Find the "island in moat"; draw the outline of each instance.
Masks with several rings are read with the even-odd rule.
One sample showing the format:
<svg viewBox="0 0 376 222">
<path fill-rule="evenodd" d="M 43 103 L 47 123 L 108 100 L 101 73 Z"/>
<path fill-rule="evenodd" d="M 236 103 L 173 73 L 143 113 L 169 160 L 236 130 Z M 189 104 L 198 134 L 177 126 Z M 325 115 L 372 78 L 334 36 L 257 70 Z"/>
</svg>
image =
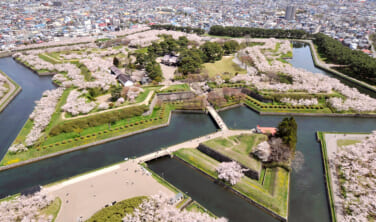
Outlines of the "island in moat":
<svg viewBox="0 0 376 222">
<path fill-rule="evenodd" d="M 13 55 L 14 59 L 40 75 L 52 75 L 57 88 L 45 92 L 17 137 L 0 163 L 0 171 L 107 142 L 113 140 L 169 125 L 171 112 L 190 112 L 209 113 L 219 128 L 219 132 L 158 151 L 102 171 L 103 180 L 110 173 L 133 169 L 134 173 L 143 172 L 139 180 L 129 181 L 129 186 L 147 181 L 153 183 L 147 175 L 152 175 L 158 182 L 151 191 L 136 190 L 118 196 L 117 202 L 94 214 L 99 209 L 114 197 L 107 193 L 107 197 L 92 206 L 87 211 L 83 209 L 72 216 L 95 221 L 99 218 L 113 216 L 120 212 L 121 218 L 143 217 L 154 203 L 162 204 L 161 214 L 183 209 L 202 212 L 198 214 L 182 211 L 185 217 L 203 217 L 207 220 L 220 221 L 225 219 L 202 213 L 207 211 L 188 196 L 147 168 L 147 161 L 168 155 L 183 161 L 280 220 L 287 222 L 291 161 L 294 157 L 297 127 L 294 118 L 285 118 L 275 130 L 258 134 L 266 129 L 258 127 L 253 131 L 244 132 L 229 129 L 216 111 L 243 105 L 262 114 L 335 116 L 376 116 L 376 100 L 344 84 L 335 78 L 295 68 L 287 62 L 292 56 L 292 43 L 286 39 L 224 38 L 144 27 L 131 30 L 125 36 L 115 39 L 100 39 L 96 42 L 18 51 Z M 69 193 L 87 189 L 87 181 L 99 175 L 94 173 L 46 187 L 37 195 L 25 200 L 23 195 L 8 198 L 7 206 L 11 208 L 23 201 L 34 207 L 40 201 L 41 216 L 53 214 L 60 222 L 67 214 Z M 0 80 L 2 92 L 7 94 L 12 88 L 8 83 Z M 156 194 L 158 190 L 164 190 L 166 194 Z M 49 194 L 59 197 L 51 200 Z M 58 215 L 60 205 L 64 206 Z M 129 210 L 124 214 L 123 209 Z"/>
</svg>

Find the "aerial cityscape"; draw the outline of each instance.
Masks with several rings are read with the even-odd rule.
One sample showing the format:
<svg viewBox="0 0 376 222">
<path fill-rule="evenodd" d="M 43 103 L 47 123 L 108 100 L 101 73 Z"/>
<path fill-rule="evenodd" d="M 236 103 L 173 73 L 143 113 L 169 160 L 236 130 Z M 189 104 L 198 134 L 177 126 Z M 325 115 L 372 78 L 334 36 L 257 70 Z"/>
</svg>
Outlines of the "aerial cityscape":
<svg viewBox="0 0 376 222">
<path fill-rule="evenodd" d="M 55 222 L 85 221 L 136 222 L 140 221 L 179 222 L 281 221 L 286 222 L 376 222 L 376 2 L 369 0 L 265 0 L 178 1 L 166 0 L 71 0 L 67 1 L 9 0 L 0 3 L 0 222 L 22 221 Z"/>
</svg>

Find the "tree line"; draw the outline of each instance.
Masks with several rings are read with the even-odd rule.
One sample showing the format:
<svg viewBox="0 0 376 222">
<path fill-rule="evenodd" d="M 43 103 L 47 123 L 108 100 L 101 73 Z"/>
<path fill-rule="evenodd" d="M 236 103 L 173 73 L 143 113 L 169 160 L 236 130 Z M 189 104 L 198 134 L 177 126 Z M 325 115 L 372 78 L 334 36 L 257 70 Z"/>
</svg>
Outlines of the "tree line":
<svg viewBox="0 0 376 222">
<path fill-rule="evenodd" d="M 239 37 L 243 37 L 248 36 L 252 38 L 282 38 L 301 39 L 305 39 L 310 38 L 310 35 L 306 32 L 302 30 L 294 30 L 272 29 L 253 28 L 249 27 L 226 27 L 217 25 L 211 27 L 209 33 L 211 35 L 222 36 Z"/>
<path fill-rule="evenodd" d="M 199 35 L 203 35 L 205 32 L 205 30 L 198 28 L 187 27 L 183 27 L 171 25 L 166 24 L 168 25 L 151 25 L 150 28 L 152 29 L 161 30 L 165 29 L 166 30 L 180 31 L 188 33 L 195 33 Z"/>
<path fill-rule="evenodd" d="M 238 41 L 230 40 L 223 43 L 211 42 L 206 42 L 199 47 L 197 42 L 189 41 L 184 35 L 176 39 L 169 35 L 162 35 L 163 39 L 161 42 L 153 42 L 151 45 L 147 47 L 147 52 L 140 52 L 135 54 L 136 60 L 135 65 L 141 68 L 145 68 L 149 74 L 154 71 L 157 73 L 156 78 L 150 77 L 153 79 L 159 80 L 159 76 L 161 76 L 158 66 L 155 61 L 156 57 L 167 55 L 178 55 L 178 62 L 177 64 L 179 72 L 185 74 L 194 73 L 198 73 L 203 63 L 218 61 L 222 59 L 222 56 L 234 53 L 240 48 Z"/>
<path fill-rule="evenodd" d="M 313 41 L 317 47 L 318 52 L 326 58 L 326 62 L 335 64 L 344 65 L 343 67 L 337 67 L 335 68 L 345 74 L 364 81 L 373 85 L 376 85 L 376 60 L 368 55 L 361 51 L 353 50 L 344 45 L 340 42 L 332 38 L 321 33 L 319 33 L 314 35 L 314 39 Z"/>
</svg>

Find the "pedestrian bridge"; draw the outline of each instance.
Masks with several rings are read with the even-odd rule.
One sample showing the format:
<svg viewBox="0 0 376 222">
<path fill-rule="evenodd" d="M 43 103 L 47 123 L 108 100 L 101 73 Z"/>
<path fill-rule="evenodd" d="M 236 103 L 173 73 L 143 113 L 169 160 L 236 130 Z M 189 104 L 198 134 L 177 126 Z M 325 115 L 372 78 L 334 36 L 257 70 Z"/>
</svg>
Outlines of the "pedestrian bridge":
<svg viewBox="0 0 376 222">
<path fill-rule="evenodd" d="M 220 116 L 212 106 L 208 106 L 206 107 L 209 113 L 212 117 L 219 127 L 220 129 L 224 130 L 228 130 L 228 128 L 226 124 L 224 122 Z"/>
</svg>

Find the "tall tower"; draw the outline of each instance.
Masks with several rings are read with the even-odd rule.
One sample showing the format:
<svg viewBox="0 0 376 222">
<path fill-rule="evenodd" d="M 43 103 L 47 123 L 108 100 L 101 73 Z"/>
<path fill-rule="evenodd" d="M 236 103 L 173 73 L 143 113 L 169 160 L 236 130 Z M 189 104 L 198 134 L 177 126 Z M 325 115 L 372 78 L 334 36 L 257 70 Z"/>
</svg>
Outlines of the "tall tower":
<svg viewBox="0 0 376 222">
<path fill-rule="evenodd" d="M 294 20 L 295 18 L 296 10 L 296 6 L 287 6 L 285 13 L 285 19 L 288 20 Z"/>
</svg>

